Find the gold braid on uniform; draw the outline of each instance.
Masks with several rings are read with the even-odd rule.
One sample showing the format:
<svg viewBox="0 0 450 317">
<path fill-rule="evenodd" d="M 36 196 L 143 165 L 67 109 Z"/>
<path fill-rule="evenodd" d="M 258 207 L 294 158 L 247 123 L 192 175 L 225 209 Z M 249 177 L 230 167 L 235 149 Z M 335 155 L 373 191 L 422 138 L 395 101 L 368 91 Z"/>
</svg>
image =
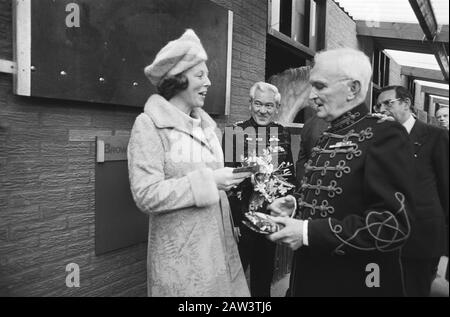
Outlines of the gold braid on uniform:
<svg viewBox="0 0 450 317">
<path fill-rule="evenodd" d="M 369 212 L 365 220 L 366 226 L 358 229 L 352 236 L 345 240 L 339 236 L 343 229 L 341 225 L 333 225 L 331 217 L 329 220 L 329 224 L 330 228 L 335 235 L 342 243 L 336 248 L 334 252 L 339 255 L 345 255 L 344 247 L 347 246 L 363 251 L 371 251 L 390 252 L 400 248 L 402 242 L 408 238 L 410 231 L 410 225 L 405 206 L 405 197 L 402 193 L 398 192 L 394 194 L 400 205 L 399 210 L 394 214 L 389 211 L 373 211 Z M 374 240 L 374 247 L 361 247 L 354 244 L 352 242 L 358 235 L 361 231 L 366 231 Z M 404 217 L 406 220 L 406 232 L 403 232 L 400 227 L 397 217 Z M 388 216 L 382 221 L 377 220 L 377 216 L 381 215 L 382 213 Z M 385 236 L 387 232 L 392 232 L 390 239 L 382 238 L 382 235 Z"/>
<path fill-rule="evenodd" d="M 328 149 L 317 146 L 312 149 L 311 157 L 314 158 L 318 155 L 325 154 L 330 154 L 330 158 L 334 158 L 338 154 L 347 154 L 346 158 L 351 161 L 354 157 L 358 157 L 362 155 L 362 153 L 357 144 L 353 144 L 346 149 L 337 148 L 335 149 Z M 328 132 L 324 132 L 321 137 L 323 141 L 324 138 L 332 138 L 340 140 L 344 142 L 348 142 L 352 138 L 357 138 L 359 142 L 364 142 L 364 141 L 372 139 L 374 135 L 371 127 L 368 128 L 357 133 L 356 134 L 354 130 L 350 130 L 347 134 L 343 135 L 336 134 Z"/>
</svg>

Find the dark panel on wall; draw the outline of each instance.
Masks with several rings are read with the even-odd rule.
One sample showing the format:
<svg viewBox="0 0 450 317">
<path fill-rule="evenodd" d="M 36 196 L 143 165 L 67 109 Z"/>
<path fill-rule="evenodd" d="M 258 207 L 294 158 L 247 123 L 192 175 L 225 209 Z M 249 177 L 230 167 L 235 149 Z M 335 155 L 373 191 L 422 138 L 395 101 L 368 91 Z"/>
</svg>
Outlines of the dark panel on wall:
<svg viewBox="0 0 450 317">
<path fill-rule="evenodd" d="M 95 173 L 95 201 L 96 205 L 95 222 L 95 249 L 97 255 L 136 244 L 137 243 L 147 241 L 148 227 L 148 217 L 137 208 L 131 194 L 128 174 L 127 161 L 110 161 L 104 163 L 96 164 Z"/>
<path fill-rule="evenodd" d="M 291 68 L 295 68 L 306 65 L 306 60 L 300 51 L 288 46 L 280 41 L 273 37 L 268 36 L 266 46 L 266 79 L 273 75 L 280 73 L 286 70 Z"/>
<path fill-rule="evenodd" d="M 208 66 L 210 70 L 210 78 L 213 83 L 205 103 L 205 110 L 213 114 L 224 114 L 226 101 L 228 11 L 209 0 L 78 0 L 40 0 L 31 2 L 31 64 L 36 68 L 31 74 L 31 95 L 35 96 L 135 106 L 143 106 L 149 95 L 156 92 L 143 73 L 144 67 L 151 63 L 159 49 L 169 41 L 179 37 L 186 28 L 193 28 L 202 41 L 209 56 Z M 66 11 L 66 6 L 71 3 L 78 5 L 80 20 L 79 27 L 68 27 L 65 20 L 72 11 Z"/>
<path fill-rule="evenodd" d="M 291 36 L 292 28 L 292 1 L 289 1 L 284 0 L 280 1 L 280 32 L 290 37 Z"/>
</svg>

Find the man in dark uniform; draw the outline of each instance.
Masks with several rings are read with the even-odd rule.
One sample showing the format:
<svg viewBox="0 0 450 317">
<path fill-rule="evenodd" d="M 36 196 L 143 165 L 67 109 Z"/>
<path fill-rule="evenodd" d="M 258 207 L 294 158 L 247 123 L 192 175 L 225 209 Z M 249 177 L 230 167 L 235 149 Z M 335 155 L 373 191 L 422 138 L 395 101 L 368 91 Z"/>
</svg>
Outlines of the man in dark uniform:
<svg viewBox="0 0 450 317">
<path fill-rule="evenodd" d="M 298 159 L 296 163 L 296 172 L 297 182 L 300 183 L 304 176 L 305 172 L 305 165 L 310 158 L 312 153 L 312 150 L 318 140 L 322 134 L 328 127 L 328 122 L 314 115 L 305 122 L 305 123 L 301 131 L 300 138 L 300 149 L 298 155 Z M 315 105 L 310 106 L 315 110 Z"/>
<path fill-rule="evenodd" d="M 295 179 L 293 162 L 290 143 L 290 134 L 288 130 L 273 120 L 279 110 L 281 97 L 276 87 L 268 83 L 258 82 L 250 90 L 250 108 L 251 118 L 246 121 L 237 123 L 230 127 L 225 128 L 224 141 L 224 147 L 225 165 L 229 167 L 241 167 L 242 158 L 255 155 L 262 156 L 264 150 L 270 149 L 275 167 L 283 162 L 290 163 L 291 176 L 286 180 L 295 185 Z M 257 195 L 254 191 L 252 181 L 248 178 L 235 189 L 229 192 L 229 198 L 235 229 L 240 237 L 238 245 L 241 259 L 245 271 L 250 264 L 250 285 L 251 295 L 255 297 L 270 297 L 270 289 L 273 275 L 275 250 L 276 245 L 272 243 L 259 234 L 252 231 L 242 224 L 244 213 L 248 212 L 250 199 L 254 199 Z M 263 208 L 259 211 L 266 212 L 265 203 Z"/>
<path fill-rule="evenodd" d="M 368 107 L 364 104 L 371 76 L 371 66 L 368 57 L 361 52 L 353 49 L 337 49 L 316 54 L 315 65 L 311 72 L 310 81 L 312 85 L 311 98 L 317 105 L 317 115 L 330 123 L 330 127 L 319 139 L 305 168 L 306 172 L 296 197 L 289 196 L 275 200 L 269 207 L 274 215 L 281 215 L 273 219 L 286 227 L 269 236 L 270 240 L 285 244 L 295 250 L 290 281 L 290 296 L 404 296 L 399 251 L 409 236 L 413 178 L 412 148 L 405 130 L 398 122 L 385 121 L 368 113 Z M 296 210 L 298 219 L 286 217 Z"/>
<path fill-rule="evenodd" d="M 414 221 L 409 239 L 402 251 L 402 261 L 407 295 L 415 297 L 429 297 L 432 282 L 436 275 L 440 258 L 445 254 L 448 237 L 446 233 L 448 224 L 449 208 L 449 132 L 435 126 L 430 125 L 415 119 L 413 115 L 413 105 L 411 93 L 405 88 L 401 86 L 389 86 L 383 88 L 378 96 L 376 110 L 384 114 L 392 117 L 398 122 L 402 124 L 410 135 L 411 142 L 414 148 L 414 157 L 416 165 L 415 189 L 414 196 L 416 205 Z"/>
</svg>

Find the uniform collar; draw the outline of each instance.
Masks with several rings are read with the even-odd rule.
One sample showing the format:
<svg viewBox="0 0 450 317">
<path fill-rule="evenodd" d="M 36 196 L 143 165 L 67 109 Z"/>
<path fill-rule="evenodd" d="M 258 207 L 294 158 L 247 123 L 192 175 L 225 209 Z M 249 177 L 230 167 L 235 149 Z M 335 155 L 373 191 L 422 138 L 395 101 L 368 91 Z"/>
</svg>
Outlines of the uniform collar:
<svg viewBox="0 0 450 317">
<path fill-rule="evenodd" d="M 270 127 L 275 125 L 276 123 L 273 121 L 271 121 L 268 125 L 262 126 L 263 125 L 258 125 L 256 121 L 252 118 L 254 117 L 250 117 L 250 119 L 248 121 L 251 126 L 256 127 Z"/>
<path fill-rule="evenodd" d="M 331 122 L 331 125 L 330 130 L 336 131 L 350 126 L 358 121 L 362 118 L 369 112 L 367 106 L 364 104 L 366 103 L 362 103 L 357 106 L 342 115 Z"/>
</svg>

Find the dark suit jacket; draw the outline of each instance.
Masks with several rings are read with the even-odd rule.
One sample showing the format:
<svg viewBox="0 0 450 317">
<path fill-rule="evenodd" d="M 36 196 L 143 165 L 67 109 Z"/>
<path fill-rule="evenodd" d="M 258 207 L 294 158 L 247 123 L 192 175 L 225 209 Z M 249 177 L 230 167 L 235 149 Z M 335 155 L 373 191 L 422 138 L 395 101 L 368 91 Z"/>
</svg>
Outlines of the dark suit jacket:
<svg viewBox="0 0 450 317">
<path fill-rule="evenodd" d="M 446 225 L 448 229 L 449 203 L 449 136 L 448 131 L 429 125 L 417 120 L 410 134 L 410 138 L 413 144 L 416 169 L 416 185 L 414 197 L 416 208 L 410 237 L 402 252 L 404 257 L 411 258 L 427 258 L 438 257 L 444 254 L 448 240 Z"/>
</svg>

